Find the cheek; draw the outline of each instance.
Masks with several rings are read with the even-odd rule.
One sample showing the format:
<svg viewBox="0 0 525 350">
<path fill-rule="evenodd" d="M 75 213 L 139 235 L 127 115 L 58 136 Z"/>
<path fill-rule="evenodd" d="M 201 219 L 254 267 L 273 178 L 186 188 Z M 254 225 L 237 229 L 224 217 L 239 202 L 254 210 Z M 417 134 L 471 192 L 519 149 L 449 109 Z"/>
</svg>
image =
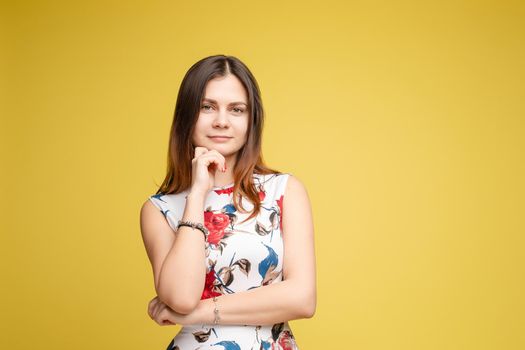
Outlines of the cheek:
<svg viewBox="0 0 525 350">
<path fill-rule="evenodd" d="M 193 138 L 202 138 L 203 132 L 204 134 L 205 127 L 204 127 L 202 119 L 199 119 L 195 125 L 193 133 Z"/>
<path fill-rule="evenodd" d="M 199 133 L 197 129 L 195 129 L 192 135 L 191 140 L 192 144 L 195 145 L 201 145 L 203 141 L 203 137 L 201 133 Z"/>
<path fill-rule="evenodd" d="M 246 138 L 246 136 L 248 132 L 248 128 L 249 124 L 247 117 L 245 120 L 240 121 L 238 125 L 237 124 L 237 129 L 239 134 L 244 134 Z"/>
</svg>

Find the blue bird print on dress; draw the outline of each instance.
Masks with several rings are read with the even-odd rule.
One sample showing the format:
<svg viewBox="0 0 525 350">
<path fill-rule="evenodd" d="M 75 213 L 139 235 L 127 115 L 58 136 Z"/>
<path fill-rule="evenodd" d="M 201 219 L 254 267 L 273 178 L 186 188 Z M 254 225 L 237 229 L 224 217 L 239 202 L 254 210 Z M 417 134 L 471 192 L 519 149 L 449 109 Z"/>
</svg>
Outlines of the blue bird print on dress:
<svg viewBox="0 0 525 350">
<path fill-rule="evenodd" d="M 263 340 L 261 343 L 261 349 L 262 349 L 266 350 L 271 349 L 271 343 Z"/>
<path fill-rule="evenodd" d="M 161 198 L 165 195 L 161 193 L 153 195 L 150 197 L 155 198 L 165 203 L 168 203 Z"/>
<path fill-rule="evenodd" d="M 278 264 L 278 256 L 274 250 L 270 247 L 263 243 L 262 244 L 268 249 L 269 253 L 268 256 L 260 262 L 258 268 L 260 276 L 263 278 L 261 285 L 266 285 L 270 283 L 279 275 L 281 271 L 277 272 L 275 270 Z"/>
<path fill-rule="evenodd" d="M 224 206 L 223 209 L 225 213 L 232 214 L 236 212 L 235 206 L 232 204 L 228 204 Z"/>
<path fill-rule="evenodd" d="M 154 198 L 162 202 L 166 205 L 168 204 L 162 197 L 165 195 L 161 193 L 158 194 L 152 195 L 151 198 Z M 161 207 L 160 209 L 161 213 L 167 218 L 167 217 L 169 210 L 170 209 L 163 210 Z"/>
<path fill-rule="evenodd" d="M 225 350 L 241 350 L 240 346 L 235 342 L 233 341 L 222 341 L 211 345 L 218 345 L 223 346 Z"/>
</svg>

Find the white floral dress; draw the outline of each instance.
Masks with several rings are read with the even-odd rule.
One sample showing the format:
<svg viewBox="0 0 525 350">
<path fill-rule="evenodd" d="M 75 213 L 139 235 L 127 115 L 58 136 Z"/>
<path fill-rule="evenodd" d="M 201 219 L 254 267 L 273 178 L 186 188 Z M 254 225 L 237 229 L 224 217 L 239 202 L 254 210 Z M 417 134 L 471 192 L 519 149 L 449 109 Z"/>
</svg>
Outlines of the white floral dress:
<svg viewBox="0 0 525 350">
<path fill-rule="evenodd" d="M 281 234 L 282 230 L 282 207 L 284 192 L 290 173 L 278 174 L 254 174 L 253 178 L 261 200 L 261 210 L 258 216 L 241 223 L 250 214 L 237 212 L 233 204 L 233 184 L 214 188 L 206 197 L 204 209 L 204 224 L 210 232 L 206 243 L 206 263 L 207 272 L 205 285 L 201 299 L 243 291 L 282 281 L 282 274 L 284 246 Z M 210 324 L 184 325 L 171 341 L 166 350 L 222 349 L 227 350 L 298 350 L 294 336 L 287 321 L 270 325 L 218 325 Z M 188 190 L 177 194 L 159 194 L 148 197 L 161 211 L 174 231 L 184 211 Z M 242 204 L 250 213 L 254 205 L 244 198 Z"/>
</svg>

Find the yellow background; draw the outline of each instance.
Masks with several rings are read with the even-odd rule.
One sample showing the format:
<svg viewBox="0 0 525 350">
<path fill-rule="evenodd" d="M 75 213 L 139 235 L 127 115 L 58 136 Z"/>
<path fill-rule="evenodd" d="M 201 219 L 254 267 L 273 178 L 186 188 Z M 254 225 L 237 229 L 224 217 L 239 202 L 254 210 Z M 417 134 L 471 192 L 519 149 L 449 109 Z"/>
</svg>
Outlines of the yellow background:
<svg viewBox="0 0 525 350">
<path fill-rule="evenodd" d="M 524 254 L 524 192 L 525 8 L 521 1 L 327 1 L 198 1 L 3 1 L 1 9 L 1 185 L 1 287 L 0 349 L 164 349 L 181 326 L 158 327 L 146 314 L 147 302 L 154 297 L 152 274 L 139 231 L 139 207 L 163 179 L 169 130 L 179 84 L 191 64 L 206 56 L 220 53 L 237 56 L 249 66 L 259 82 L 267 114 L 263 153 L 269 165 L 297 176 L 308 188 L 314 211 L 318 276 L 318 308 L 314 318 L 290 322 L 301 350 L 318 349 L 525 349 Z"/>
</svg>

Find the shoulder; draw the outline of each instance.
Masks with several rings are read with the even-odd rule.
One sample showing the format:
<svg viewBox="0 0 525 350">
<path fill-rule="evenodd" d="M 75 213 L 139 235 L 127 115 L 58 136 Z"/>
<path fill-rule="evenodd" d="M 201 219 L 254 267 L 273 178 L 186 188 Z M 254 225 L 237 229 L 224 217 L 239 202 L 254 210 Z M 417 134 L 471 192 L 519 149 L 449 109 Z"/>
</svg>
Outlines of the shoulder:
<svg viewBox="0 0 525 350">
<path fill-rule="evenodd" d="M 298 178 L 290 174 L 287 178 L 285 189 L 282 198 L 281 196 L 282 204 L 283 228 L 284 232 L 290 233 L 299 229 L 302 233 L 284 235 L 287 236 L 293 236 L 300 237 L 304 232 L 308 231 L 312 220 L 312 206 L 305 184 Z M 292 245 L 296 245 L 293 242 Z"/>
<path fill-rule="evenodd" d="M 287 194 L 291 192 L 306 192 L 306 188 L 303 182 L 296 176 L 288 172 L 282 173 L 275 173 L 266 175 L 266 181 L 270 183 L 272 186 L 276 187 L 281 194 Z"/>
<path fill-rule="evenodd" d="M 290 173 L 286 172 L 282 172 L 280 173 L 258 174 L 254 174 L 256 180 L 255 181 L 263 184 L 267 186 L 273 186 L 281 184 L 286 184 L 288 178 L 294 176 Z"/>
<path fill-rule="evenodd" d="M 140 211 L 140 223 L 141 231 L 143 238 L 151 237 L 155 237 L 160 230 L 165 230 L 165 222 L 167 218 L 167 212 L 164 210 L 159 208 L 150 197 L 143 202 Z"/>
<path fill-rule="evenodd" d="M 150 195 L 144 202 L 141 209 L 141 218 L 144 220 L 150 220 L 147 218 L 159 218 L 159 211 L 164 217 L 170 226 L 175 230 L 178 221 L 182 216 L 184 209 L 187 193 L 182 192 L 177 194 L 158 194 Z M 158 219 L 150 219 L 154 221 Z"/>
<path fill-rule="evenodd" d="M 184 205 L 188 191 L 182 191 L 184 192 L 169 194 L 162 194 L 164 193 L 150 195 L 143 204 L 149 206 L 148 202 L 152 204 L 156 207 L 161 211 L 173 210 L 177 210 L 180 205 Z"/>
<path fill-rule="evenodd" d="M 165 217 L 169 209 L 168 207 L 168 203 L 163 195 L 155 195 L 151 195 L 146 198 L 142 205 L 141 210 L 141 216 L 151 216 L 153 212 L 161 212 Z"/>
<path fill-rule="evenodd" d="M 285 183 L 284 194 L 286 194 L 286 196 L 303 197 L 308 196 L 307 194 L 307 190 L 305 184 L 296 176 L 292 174 L 288 173 L 285 175 L 287 175 L 285 179 L 284 178 Z"/>
<path fill-rule="evenodd" d="M 288 198 L 295 202 L 299 200 L 303 201 L 308 199 L 306 187 L 302 181 L 296 176 L 289 172 L 266 174 L 264 174 L 264 188 L 267 194 L 271 194 L 277 201 L 287 201 L 286 198 Z"/>
<path fill-rule="evenodd" d="M 162 216 L 166 217 L 169 210 L 168 205 L 161 196 L 155 195 L 151 195 L 144 201 L 141 207 L 140 212 L 141 221 L 149 222 L 151 220 L 156 220 L 153 218 L 158 218 L 162 213 Z"/>
</svg>

